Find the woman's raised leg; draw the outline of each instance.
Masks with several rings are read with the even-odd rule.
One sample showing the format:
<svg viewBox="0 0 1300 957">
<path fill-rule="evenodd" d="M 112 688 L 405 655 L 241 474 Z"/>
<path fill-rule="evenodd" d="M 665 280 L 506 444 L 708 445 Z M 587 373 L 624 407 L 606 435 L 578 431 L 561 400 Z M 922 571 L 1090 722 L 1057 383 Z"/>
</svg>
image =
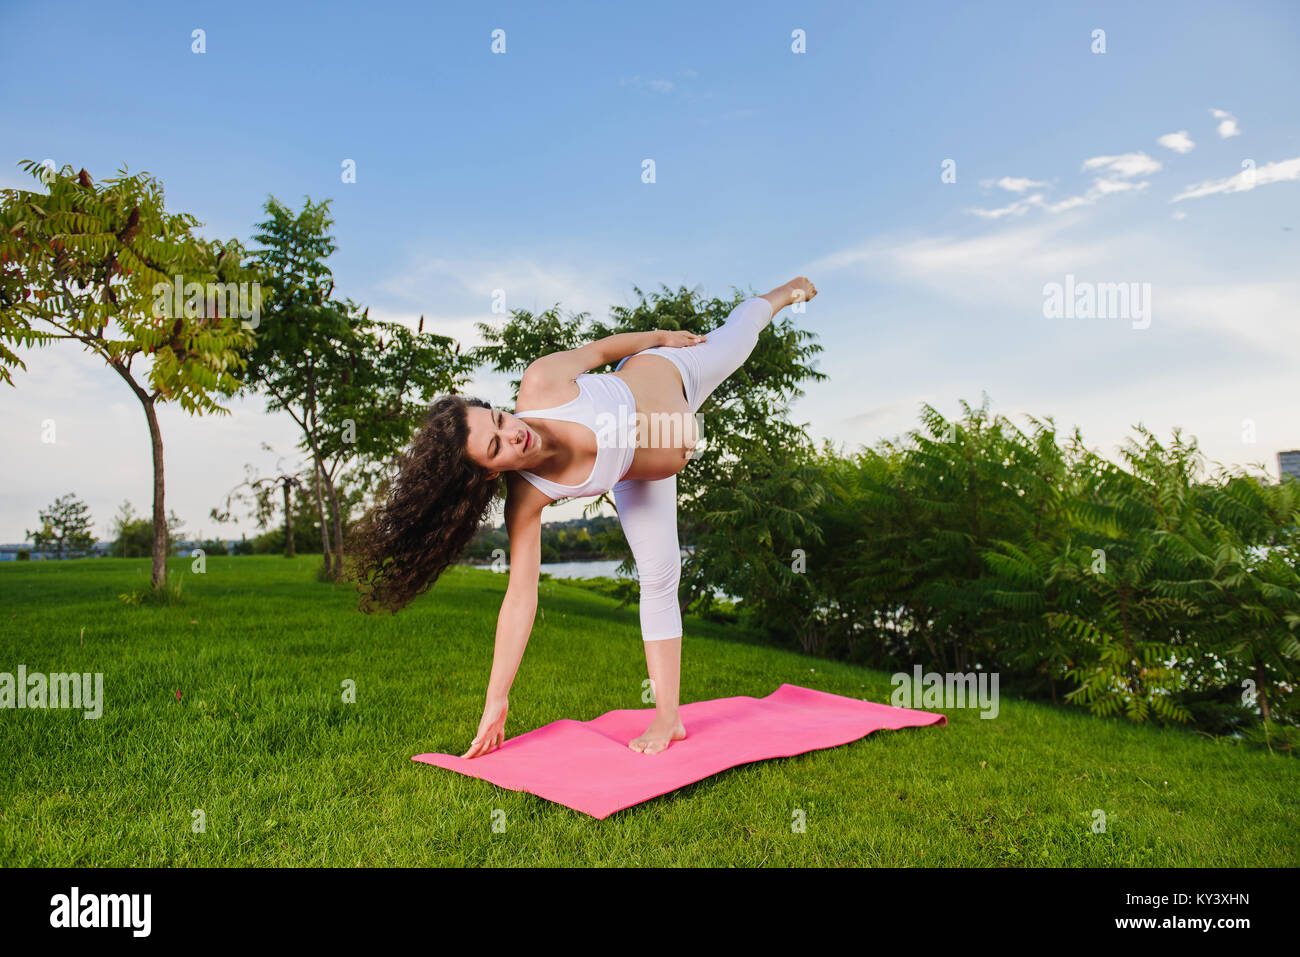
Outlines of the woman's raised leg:
<svg viewBox="0 0 1300 957">
<path fill-rule="evenodd" d="M 773 304 L 763 297 L 753 297 L 736 306 L 722 325 L 708 332 L 704 342 L 673 350 L 674 356 L 680 359 L 679 367 L 684 373 L 683 378 L 688 402 L 692 411 L 697 412 L 712 392 L 744 363 L 754 349 L 761 331 L 770 321 L 774 312 Z"/>
<path fill-rule="evenodd" d="M 658 347 L 644 351 L 663 355 L 673 361 L 681 374 L 685 394 L 692 412 L 697 412 L 713 391 L 745 362 L 756 346 L 759 335 L 780 309 L 795 302 L 811 300 L 816 294 L 815 286 L 803 276 L 797 278 L 761 296 L 751 297 L 734 308 L 722 325 L 707 333 L 705 342 L 685 347 Z M 628 356 L 620 361 L 616 370 L 632 357 Z"/>
</svg>

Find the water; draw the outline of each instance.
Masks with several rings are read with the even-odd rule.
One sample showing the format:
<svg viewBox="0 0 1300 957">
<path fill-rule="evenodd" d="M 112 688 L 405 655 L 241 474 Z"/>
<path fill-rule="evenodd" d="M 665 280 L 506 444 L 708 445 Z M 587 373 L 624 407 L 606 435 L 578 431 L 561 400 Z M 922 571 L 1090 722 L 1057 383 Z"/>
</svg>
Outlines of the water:
<svg viewBox="0 0 1300 957">
<path fill-rule="evenodd" d="M 638 578 L 634 569 L 631 576 L 619 575 L 617 569 L 620 563 L 612 560 L 604 561 L 591 561 L 566 562 L 558 563 L 543 563 L 539 566 L 541 571 L 551 574 L 554 578 L 569 579 L 579 579 L 599 577 L 634 579 Z M 715 594 L 724 600 L 734 602 L 739 599 L 715 589 Z"/>
<path fill-rule="evenodd" d="M 599 577 L 622 578 L 636 579 L 635 570 L 631 576 L 620 576 L 617 571 L 620 562 L 616 560 L 595 560 L 552 563 L 541 563 L 539 567 L 541 572 L 549 574 L 556 578 L 569 579 L 583 579 Z"/>
<path fill-rule="evenodd" d="M 549 574 L 555 578 L 568 579 L 586 579 L 598 577 L 623 578 L 637 579 L 635 570 L 631 576 L 619 575 L 617 569 L 621 563 L 616 560 L 588 560 L 551 563 L 540 563 L 539 568 L 540 572 Z M 490 565 L 462 563 L 469 567 L 491 569 Z"/>
<path fill-rule="evenodd" d="M 630 579 L 634 580 L 638 577 L 633 569 L 631 576 L 621 575 L 617 572 L 620 562 L 616 560 L 591 560 L 539 564 L 539 571 L 560 579 L 586 579 L 600 577 Z M 729 601 L 738 601 L 734 597 L 715 590 L 719 597 Z M 491 567 L 482 565 L 473 567 Z"/>
</svg>

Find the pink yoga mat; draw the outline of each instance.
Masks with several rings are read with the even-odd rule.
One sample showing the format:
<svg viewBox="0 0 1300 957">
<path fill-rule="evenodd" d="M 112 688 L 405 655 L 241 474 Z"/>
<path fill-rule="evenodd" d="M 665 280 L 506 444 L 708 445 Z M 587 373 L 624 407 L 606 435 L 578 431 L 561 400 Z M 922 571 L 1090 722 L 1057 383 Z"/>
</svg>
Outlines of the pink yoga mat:
<svg viewBox="0 0 1300 957">
<path fill-rule="evenodd" d="M 470 760 L 439 752 L 416 755 L 412 759 L 485 780 L 507 789 L 527 792 L 601 819 L 613 813 L 742 764 L 847 744 L 878 730 L 946 724 L 944 715 L 883 705 L 784 683 L 764 699 L 742 696 L 687 703 L 679 711 L 688 736 L 658 754 L 647 755 L 631 751 L 626 744 L 644 732 L 653 717 L 653 708 L 613 710 L 587 722 L 563 719 L 507 740 L 493 752 Z"/>
</svg>

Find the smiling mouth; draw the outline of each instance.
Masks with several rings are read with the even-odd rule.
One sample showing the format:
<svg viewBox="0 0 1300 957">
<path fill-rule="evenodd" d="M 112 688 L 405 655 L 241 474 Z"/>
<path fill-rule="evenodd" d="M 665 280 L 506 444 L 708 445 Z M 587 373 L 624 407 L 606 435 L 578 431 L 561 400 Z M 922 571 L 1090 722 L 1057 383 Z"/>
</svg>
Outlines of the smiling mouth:
<svg viewBox="0 0 1300 957">
<path fill-rule="evenodd" d="M 526 451 L 530 448 L 532 441 L 532 436 L 531 431 L 526 430 L 526 437 L 524 449 Z"/>
</svg>

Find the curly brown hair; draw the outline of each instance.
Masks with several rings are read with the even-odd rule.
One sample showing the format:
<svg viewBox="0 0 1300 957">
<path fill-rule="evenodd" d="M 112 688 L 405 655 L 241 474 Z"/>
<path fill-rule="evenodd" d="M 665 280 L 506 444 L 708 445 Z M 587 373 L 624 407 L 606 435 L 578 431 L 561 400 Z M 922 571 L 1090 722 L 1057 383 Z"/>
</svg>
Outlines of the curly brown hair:
<svg viewBox="0 0 1300 957">
<path fill-rule="evenodd" d="M 396 612 L 432 586 L 445 569 L 460 556 L 488 514 L 503 479 L 487 477 L 491 473 L 467 456 L 467 411 L 470 406 L 492 409 L 491 403 L 475 398 L 449 394 L 432 403 L 408 450 L 401 456 L 395 476 L 381 484 L 376 505 L 361 518 L 349 536 L 346 551 L 356 562 L 350 574 L 361 593 L 358 609 L 369 614 L 379 607 Z"/>
</svg>

